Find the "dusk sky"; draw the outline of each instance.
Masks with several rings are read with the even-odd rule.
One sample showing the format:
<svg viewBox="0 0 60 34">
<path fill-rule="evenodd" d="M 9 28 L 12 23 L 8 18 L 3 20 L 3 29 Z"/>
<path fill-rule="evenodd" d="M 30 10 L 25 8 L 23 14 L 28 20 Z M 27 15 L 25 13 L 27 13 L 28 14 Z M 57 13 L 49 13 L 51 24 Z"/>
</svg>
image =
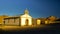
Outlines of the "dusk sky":
<svg viewBox="0 0 60 34">
<path fill-rule="evenodd" d="M 13 16 L 23 14 L 25 9 L 27 8 L 28 9 L 31 16 L 35 18 L 42 17 L 47 17 L 53 15 L 51 16 L 55 16 L 60 17 L 60 1 L 58 0 L 0 0 L 0 15 L 8 15 L 12 16 L 15 15 Z"/>
</svg>

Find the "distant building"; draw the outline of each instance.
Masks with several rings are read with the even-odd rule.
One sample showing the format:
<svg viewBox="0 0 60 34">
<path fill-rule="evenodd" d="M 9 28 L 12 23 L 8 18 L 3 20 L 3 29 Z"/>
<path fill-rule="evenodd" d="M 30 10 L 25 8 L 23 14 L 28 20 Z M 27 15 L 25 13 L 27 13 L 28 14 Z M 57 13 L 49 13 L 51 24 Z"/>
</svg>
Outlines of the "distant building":
<svg viewBox="0 0 60 34">
<path fill-rule="evenodd" d="M 0 24 L 3 24 L 4 18 L 8 18 L 9 17 L 5 15 L 1 15 L 3 16 L 0 16 Z"/>
<path fill-rule="evenodd" d="M 7 18 L 4 18 L 4 23 L 3 21 L 4 25 L 20 25 L 20 17 L 11 17 Z"/>
<path fill-rule="evenodd" d="M 41 23 L 41 21 L 38 17 L 36 24 L 37 22 L 37 25 L 40 25 Z"/>
<path fill-rule="evenodd" d="M 54 23 L 55 23 L 55 20 L 57 20 L 57 17 L 53 16 L 50 16 L 49 18 L 48 16 L 49 24 Z"/>
<path fill-rule="evenodd" d="M 56 20 L 55 19 L 55 23 L 60 23 L 60 18 Z"/>
</svg>

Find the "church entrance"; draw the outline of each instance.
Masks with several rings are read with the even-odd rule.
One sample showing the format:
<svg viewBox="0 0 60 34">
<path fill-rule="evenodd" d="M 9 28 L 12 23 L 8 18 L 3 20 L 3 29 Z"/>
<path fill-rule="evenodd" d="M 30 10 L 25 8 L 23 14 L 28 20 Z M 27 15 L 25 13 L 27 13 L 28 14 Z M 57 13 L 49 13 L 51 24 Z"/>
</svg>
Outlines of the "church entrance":
<svg viewBox="0 0 60 34">
<path fill-rule="evenodd" d="M 29 22 L 27 18 L 25 22 L 26 26 L 28 26 L 28 22 Z"/>
</svg>

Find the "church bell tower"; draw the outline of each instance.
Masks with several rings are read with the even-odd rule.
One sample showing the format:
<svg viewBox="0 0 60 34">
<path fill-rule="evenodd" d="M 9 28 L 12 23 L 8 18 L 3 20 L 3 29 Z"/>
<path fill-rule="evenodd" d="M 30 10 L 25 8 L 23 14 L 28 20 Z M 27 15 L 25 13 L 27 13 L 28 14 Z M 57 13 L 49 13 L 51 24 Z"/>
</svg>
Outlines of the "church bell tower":
<svg viewBox="0 0 60 34">
<path fill-rule="evenodd" d="M 24 14 L 27 14 L 28 16 L 29 12 L 27 9 L 24 11 Z"/>
</svg>

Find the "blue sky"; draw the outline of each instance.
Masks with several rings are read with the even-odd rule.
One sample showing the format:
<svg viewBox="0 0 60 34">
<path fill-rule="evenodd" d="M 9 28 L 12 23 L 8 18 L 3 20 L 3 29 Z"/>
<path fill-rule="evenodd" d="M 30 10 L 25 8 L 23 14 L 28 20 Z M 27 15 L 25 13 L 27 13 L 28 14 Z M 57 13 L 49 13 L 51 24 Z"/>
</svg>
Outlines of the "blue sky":
<svg viewBox="0 0 60 34">
<path fill-rule="evenodd" d="M 60 17 L 60 1 L 58 0 L 0 0 L 0 15 L 10 15 L 10 16 L 23 14 L 25 9 L 27 8 L 28 9 L 31 16 L 36 18 L 41 17 L 47 17 L 52 15 L 55 16 Z"/>
</svg>

